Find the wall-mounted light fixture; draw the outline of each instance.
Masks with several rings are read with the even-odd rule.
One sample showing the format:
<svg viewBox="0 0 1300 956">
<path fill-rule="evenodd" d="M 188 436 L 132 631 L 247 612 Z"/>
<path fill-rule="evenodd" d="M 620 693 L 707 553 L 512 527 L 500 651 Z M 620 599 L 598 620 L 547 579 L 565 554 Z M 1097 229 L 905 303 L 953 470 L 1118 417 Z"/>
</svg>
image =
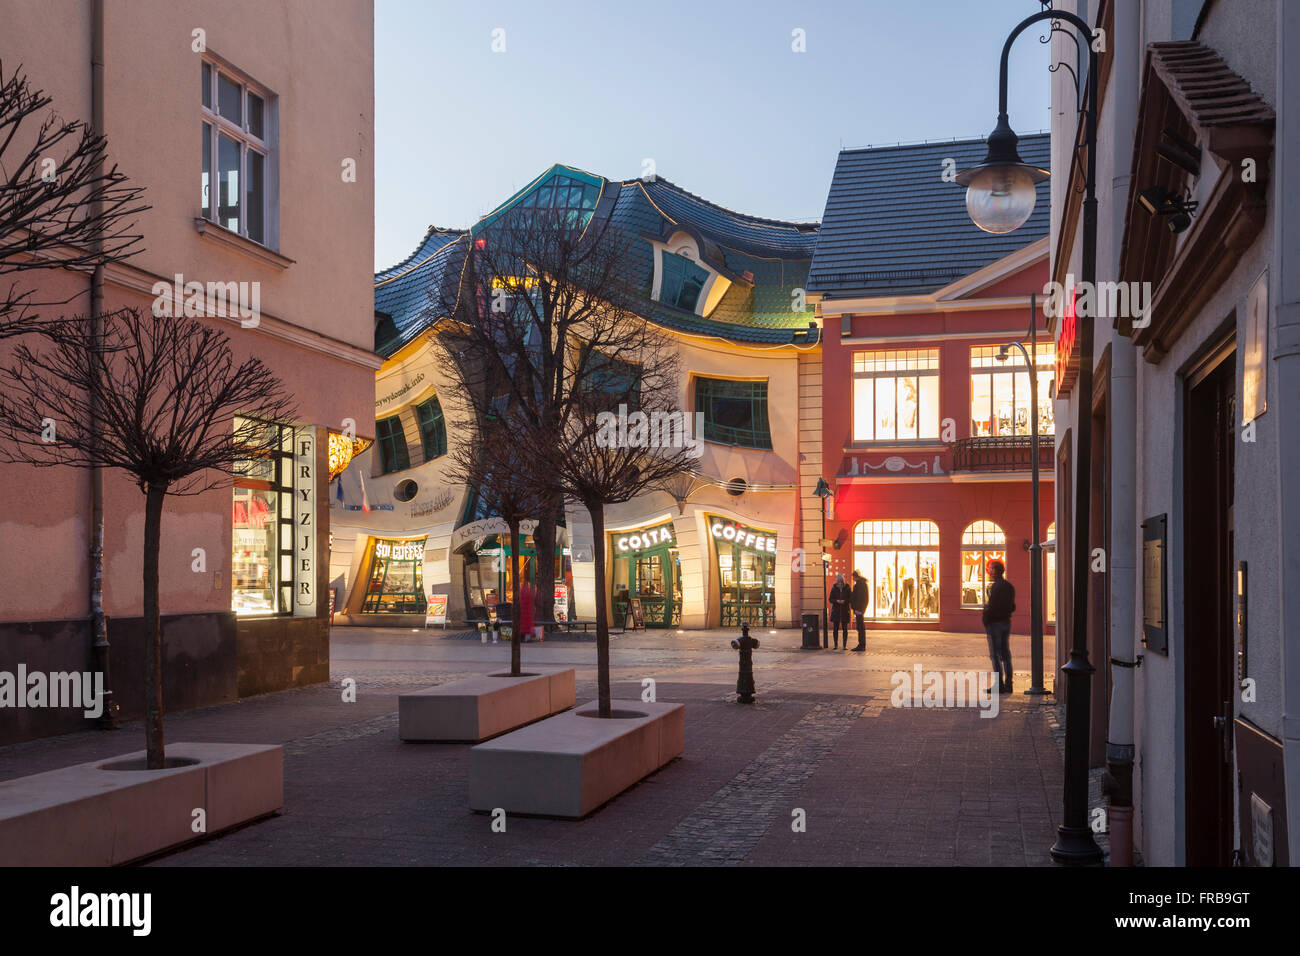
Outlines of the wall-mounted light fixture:
<svg viewBox="0 0 1300 956">
<path fill-rule="evenodd" d="M 1154 186 L 1140 191 L 1138 195 L 1139 202 L 1150 214 L 1169 217 L 1166 224 L 1170 231 L 1176 234 L 1183 232 L 1190 226 L 1192 217 L 1200 203 L 1185 196 L 1179 196 L 1164 187 Z"/>
</svg>

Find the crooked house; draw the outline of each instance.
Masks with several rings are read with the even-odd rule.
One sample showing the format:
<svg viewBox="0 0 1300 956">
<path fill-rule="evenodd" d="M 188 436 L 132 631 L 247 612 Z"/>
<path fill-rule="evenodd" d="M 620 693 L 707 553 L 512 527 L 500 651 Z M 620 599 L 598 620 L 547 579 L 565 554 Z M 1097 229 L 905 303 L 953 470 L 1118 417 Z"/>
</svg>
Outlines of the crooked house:
<svg viewBox="0 0 1300 956">
<path fill-rule="evenodd" d="M 644 293 L 644 316 L 671 334 L 680 357 L 679 408 L 703 414 L 703 454 L 670 490 L 649 493 L 606 510 L 607 591 L 611 621 L 623 623 L 635 598 L 647 627 L 792 626 L 803 610 L 804 547 L 803 502 L 820 466 L 821 337 L 806 299 L 807 279 L 819 225 L 766 219 L 729 211 L 661 178 L 615 181 L 559 164 L 543 173 L 481 221 L 479 226 L 514 206 L 571 209 L 595 228 L 614 225 L 633 238 L 635 279 Z M 555 588 L 555 619 L 593 619 L 595 612 L 595 573 L 591 521 L 584 508 L 568 508 L 556 537 L 556 581 L 537 582 L 532 521 L 513 542 L 503 521 L 482 509 L 472 490 L 448 479 L 449 448 L 474 436 L 450 434 L 441 399 L 451 386 L 440 374 L 428 333 L 440 316 L 432 305 L 447 269 L 458 269 L 477 227 L 468 230 L 430 229 L 407 259 L 375 275 L 375 349 L 385 361 L 376 376 L 374 442 L 355 456 L 331 487 L 331 590 L 339 623 L 387 625 L 423 621 L 431 604 L 453 622 L 479 619 L 512 592 L 508 556 L 517 548 L 523 573 L 535 588 Z"/>
</svg>

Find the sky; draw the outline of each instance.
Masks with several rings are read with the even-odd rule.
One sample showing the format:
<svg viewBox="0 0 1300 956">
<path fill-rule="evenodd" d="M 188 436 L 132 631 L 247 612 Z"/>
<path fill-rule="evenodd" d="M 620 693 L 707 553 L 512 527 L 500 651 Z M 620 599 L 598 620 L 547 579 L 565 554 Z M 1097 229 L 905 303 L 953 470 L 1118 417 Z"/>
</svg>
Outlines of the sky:
<svg viewBox="0 0 1300 956">
<path fill-rule="evenodd" d="M 482 0 L 472 3 L 437 0 L 375 0 L 376 270 L 408 257 L 430 226 L 466 228 L 556 162 L 614 179 L 632 179 L 651 171 L 719 205 L 759 217 L 820 220 L 839 149 L 986 136 L 996 123 L 998 64 L 1005 37 L 1021 19 L 1041 9 L 1037 0 L 551 0 Z M 1049 49 L 1036 25 L 1019 36 L 1010 59 L 1009 123 L 1021 134 L 1049 128 Z"/>
</svg>

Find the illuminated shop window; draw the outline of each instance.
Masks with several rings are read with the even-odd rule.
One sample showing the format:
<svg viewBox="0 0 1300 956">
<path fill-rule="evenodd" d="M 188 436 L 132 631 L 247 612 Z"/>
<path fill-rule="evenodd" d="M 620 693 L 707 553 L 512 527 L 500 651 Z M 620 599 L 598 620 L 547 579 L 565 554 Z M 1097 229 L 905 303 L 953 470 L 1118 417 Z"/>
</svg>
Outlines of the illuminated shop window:
<svg viewBox="0 0 1300 956">
<path fill-rule="evenodd" d="M 855 352 L 853 360 L 853 441 L 888 441 L 934 439 L 939 438 L 939 349 L 912 349 Z"/>
<path fill-rule="evenodd" d="M 854 568 L 868 581 L 869 597 L 867 616 L 881 620 L 935 620 L 939 614 L 939 532 L 935 522 L 920 520 L 879 520 L 859 522 L 854 531 Z"/>
<path fill-rule="evenodd" d="M 290 613 L 293 582 L 293 499 L 292 472 L 293 428 L 270 424 L 261 426 L 278 432 L 277 451 L 269 456 L 243 459 L 236 464 L 232 508 L 232 561 L 231 568 L 232 608 L 238 615 L 266 615 Z M 237 432 L 251 426 L 247 419 L 236 421 Z"/>
<path fill-rule="evenodd" d="M 756 626 L 769 626 L 775 622 L 775 578 L 777 539 L 775 533 L 747 527 L 722 517 L 709 517 L 708 521 L 717 561 L 721 611 L 721 627 L 733 627 L 746 623 Z"/>
<path fill-rule="evenodd" d="M 1047 528 L 1047 540 L 1054 542 L 1052 549 L 1043 549 L 1044 568 L 1043 591 L 1044 619 L 1048 622 L 1056 622 L 1056 571 L 1057 565 L 1055 547 L 1056 525 L 1054 521 Z"/>
<path fill-rule="evenodd" d="M 1006 537 L 1002 529 L 995 523 L 981 520 L 973 523 L 964 530 L 962 537 L 962 566 L 961 603 L 963 607 L 982 607 L 986 601 L 993 577 L 988 570 L 988 564 L 995 559 L 1006 565 Z"/>
<path fill-rule="evenodd" d="M 370 550 L 370 577 L 362 607 L 362 613 L 393 613 L 424 614 L 428 602 L 423 589 L 423 565 L 425 538 L 408 540 L 373 539 Z"/>
<path fill-rule="evenodd" d="M 976 346 L 971 348 L 971 433 L 973 437 L 991 436 L 1032 435 L 1030 417 L 1032 398 L 1029 370 L 1019 349 L 1013 348 L 1008 351 L 1005 361 L 998 362 L 1000 346 Z M 1055 364 L 1054 344 L 1048 343 L 1037 347 L 1035 376 L 1038 390 L 1039 435 L 1054 435 L 1053 401 L 1051 395 Z"/>
</svg>

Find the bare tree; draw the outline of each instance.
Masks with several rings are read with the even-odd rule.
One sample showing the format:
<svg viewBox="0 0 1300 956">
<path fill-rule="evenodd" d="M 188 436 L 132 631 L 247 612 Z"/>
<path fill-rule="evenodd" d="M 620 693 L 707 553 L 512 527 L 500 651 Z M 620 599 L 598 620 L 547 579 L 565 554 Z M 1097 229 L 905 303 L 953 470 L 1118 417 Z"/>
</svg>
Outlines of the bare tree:
<svg viewBox="0 0 1300 956">
<path fill-rule="evenodd" d="M 523 521 L 534 518 L 547 497 L 546 487 L 535 480 L 532 474 L 535 462 L 527 461 L 525 447 L 515 440 L 515 431 L 507 414 L 489 414 L 477 419 L 473 417 L 473 403 L 461 403 L 461 409 L 468 407 L 470 415 L 456 423 L 455 431 L 461 435 L 474 435 L 475 441 L 460 441 L 451 453 L 447 473 L 449 479 L 472 487 L 482 505 L 502 519 L 510 532 L 511 618 L 511 676 L 521 676 L 521 577 L 520 572 L 521 526 Z"/>
<path fill-rule="evenodd" d="M 162 692 L 162 639 L 159 590 L 159 557 L 164 500 L 167 495 L 188 495 L 228 486 L 229 477 L 278 449 L 277 431 L 268 424 L 292 419 L 295 410 L 283 394 L 283 385 L 258 358 L 236 362 L 226 334 L 196 319 L 160 317 L 128 309 L 97 317 L 81 316 L 62 320 L 36 346 L 23 342 L 16 346 L 13 365 L 0 371 L 0 442 L 3 458 L 33 465 L 116 468 L 132 476 L 146 497 L 143 554 L 143 610 L 147 637 L 145 723 L 148 769 L 165 767 Z M 97 408 L 98 428 L 91 426 L 91 407 Z"/>
<path fill-rule="evenodd" d="M 476 419 L 507 406 L 516 428 L 533 436 L 558 436 L 564 432 L 577 394 L 593 373 L 593 361 L 631 360 L 618 321 L 592 322 L 603 309 L 608 316 L 634 315 L 646 297 L 628 278 L 635 272 L 629 239 L 592 214 L 586 217 L 571 209 L 513 207 L 467 234 L 460 257 L 444 272 L 444 282 L 431 292 L 430 309 L 438 319 L 450 319 L 437 326 L 434 335 L 451 334 L 457 347 L 449 352 L 454 376 L 476 408 Z M 555 571 L 556 527 L 563 511 L 563 495 L 551 486 L 540 501 L 534 537 L 538 577 L 537 615 L 547 617 Z"/>
<path fill-rule="evenodd" d="M 7 77 L 0 62 L 0 278 L 39 269 L 87 270 L 134 255 L 142 241 L 131 218 L 150 207 L 141 203 L 142 188 L 128 186 L 126 176 L 107 163 L 107 141 L 81 121 L 66 121 L 48 109 L 53 99 L 42 90 L 32 88 L 20 67 Z M 11 278 L 0 292 L 0 339 L 39 329 L 41 307 L 67 304 L 72 298 L 37 300 L 36 291 Z"/>
</svg>

